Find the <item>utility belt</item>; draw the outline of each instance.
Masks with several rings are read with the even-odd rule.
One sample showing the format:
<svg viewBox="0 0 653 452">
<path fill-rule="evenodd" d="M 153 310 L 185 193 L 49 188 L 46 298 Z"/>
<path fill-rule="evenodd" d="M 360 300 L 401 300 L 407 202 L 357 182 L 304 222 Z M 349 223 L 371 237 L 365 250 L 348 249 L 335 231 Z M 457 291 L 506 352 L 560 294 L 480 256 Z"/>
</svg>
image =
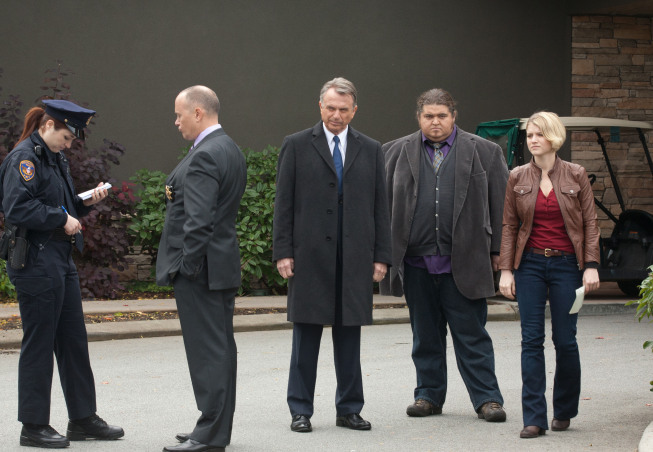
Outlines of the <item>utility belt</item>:
<svg viewBox="0 0 653 452">
<path fill-rule="evenodd" d="M 30 243 L 27 239 L 27 228 L 23 227 L 18 227 L 9 223 L 5 223 L 5 228 L 4 233 L 0 239 L 0 258 L 6 260 L 12 269 L 20 270 L 24 268 L 27 260 Z M 75 245 L 76 240 L 75 235 L 68 235 L 63 228 L 55 228 L 52 232 L 49 238 L 51 240 L 67 242 Z"/>
<path fill-rule="evenodd" d="M 18 270 L 23 269 L 26 263 L 29 247 L 29 242 L 27 239 L 27 228 L 23 227 L 19 227 L 6 222 L 5 223 L 5 229 L 4 233 L 0 239 L 0 257 L 8 262 L 11 268 Z"/>
<path fill-rule="evenodd" d="M 66 234 L 64 228 L 57 228 L 55 229 L 54 229 L 50 237 L 51 240 L 70 242 L 70 243 L 75 244 L 75 235 L 70 235 Z"/>
</svg>

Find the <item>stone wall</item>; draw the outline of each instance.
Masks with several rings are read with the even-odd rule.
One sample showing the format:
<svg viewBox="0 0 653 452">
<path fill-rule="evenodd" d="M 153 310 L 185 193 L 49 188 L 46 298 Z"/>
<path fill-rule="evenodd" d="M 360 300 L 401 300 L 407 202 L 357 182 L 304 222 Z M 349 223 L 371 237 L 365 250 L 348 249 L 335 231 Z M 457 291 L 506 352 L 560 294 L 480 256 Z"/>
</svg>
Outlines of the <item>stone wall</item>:
<svg viewBox="0 0 653 452">
<path fill-rule="evenodd" d="M 572 116 L 591 116 L 653 122 L 653 30 L 651 18 L 620 16 L 573 16 L 572 21 Z M 637 134 L 622 132 L 619 137 L 611 137 L 610 130 L 601 131 L 606 142 L 612 165 L 615 170 L 626 208 L 643 210 L 653 213 L 653 179 Z M 595 134 L 575 132 L 571 137 L 571 160 L 580 164 L 597 177 L 593 187 L 596 196 L 616 217 L 621 212 L 613 186 Z M 597 209 L 602 236 L 609 236 L 614 225 L 603 212 Z M 646 132 L 647 141 L 653 149 L 653 132 Z"/>
<path fill-rule="evenodd" d="M 126 257 L 128 264 L 125 270 L 119 274 L 120 281 L 153 281 L 154 279 L 151 274 L 152 267 L 150 255 L 141 253 L 141 246 L 136 246 Z"/>
</svg>

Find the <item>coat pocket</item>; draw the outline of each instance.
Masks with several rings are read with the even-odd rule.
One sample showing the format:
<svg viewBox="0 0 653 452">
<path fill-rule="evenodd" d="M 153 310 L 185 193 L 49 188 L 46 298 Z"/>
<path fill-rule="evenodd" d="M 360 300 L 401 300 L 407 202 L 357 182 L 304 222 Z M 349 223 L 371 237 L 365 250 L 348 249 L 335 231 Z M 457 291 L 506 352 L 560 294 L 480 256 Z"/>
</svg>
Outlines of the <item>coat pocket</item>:
<svg viewBox="0 0 653 452">
<path fill-rule="evenodd" d="M 532 185 L 514 185 L 513 190 L 517 196 L 525 196 L 531 193 L 533 188 Z"/>
<path fill-rule="evenodd" d="M 18 292 L 23 294 L 28 297 L 39 298 L 49 301 L 53 298 L 54 283 L 53 278 L 44 276 L 45 277 L 17 277 L 13 282 Z"/>
<path fill-rule="evenodd" d="M 560 190 L 561 194 L 559 201 L 560 204 L 564 203 L 568 211 L 572 212 L 581 210 L 580 200 L 578 197 L 580 190 L 580 186 L 577 184 L 562 185 Z M 568 227 L 571 225 L 567 225 Z"/>
<path fill-rule="evenodd" d="M 577 184 L 571 184 L 573 185 L 569 185 L 561 186 L 561 193 L 568 196 L 575 198 L 577 198 L 578 194 L 580 191 L 580 186 Z"/>
</svg>

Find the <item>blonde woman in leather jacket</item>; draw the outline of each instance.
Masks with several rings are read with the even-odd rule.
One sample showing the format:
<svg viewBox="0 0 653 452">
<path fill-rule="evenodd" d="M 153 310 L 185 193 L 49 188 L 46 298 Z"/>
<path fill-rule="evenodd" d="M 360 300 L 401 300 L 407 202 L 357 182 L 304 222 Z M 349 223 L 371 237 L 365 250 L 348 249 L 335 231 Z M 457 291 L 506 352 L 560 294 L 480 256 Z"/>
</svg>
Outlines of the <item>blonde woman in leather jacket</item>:
<svg viewBox="0 0 653 452">
<path fill-rule="evenodd" d="M 537 112 L 527 122 L 527 145 L 533 157 L 530 163 L 513 169 L 509 176 L 504 207 L 500 265 L 501 275 L 499 287 L 502 294 L 511 300 L 517 298 L 520 312 L 522 337 L 522 406 L 524 427 L 520 434 L 520 438 L 535 438 L 546 433 L 548 427 L 544 349 L 545 329 L 545 306 L 548 297 L 550 307 L 553 343 L 556 351 L 556 367 L 553 391 L 553 418 L 550 429 L 564 432 L 578 412 L 581 376 L 579 352 L 576 340 L 577 314 L 569 314 L 578 287 L 584 286 L 586 293 L 598 288 L 599 236 L 592 190 L 584 168 L 558 158 L 557 151 L 565 141 L 566 131 L 558 116 L 549 112 Z"/>
</svg>

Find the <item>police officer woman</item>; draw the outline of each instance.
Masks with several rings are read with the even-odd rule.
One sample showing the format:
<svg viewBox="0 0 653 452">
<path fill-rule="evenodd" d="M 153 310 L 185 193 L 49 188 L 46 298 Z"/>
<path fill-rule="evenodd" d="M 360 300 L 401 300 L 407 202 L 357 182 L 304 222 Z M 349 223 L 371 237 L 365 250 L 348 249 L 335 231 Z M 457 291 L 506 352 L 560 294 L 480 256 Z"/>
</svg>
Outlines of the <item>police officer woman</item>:
<svg viewBox="0 0 653 452">
<path fill-rule="evenodd" d="M 96 398 L 93 375 L 90 365 L 78 275 L 72 257 L 72 246 L 82 246 L 81 226 L 77 218 L 89 213 L 92 205 L 107 197 L 107 190 L 96 188 L 91 198 L 83 200 L 76 195 L 67 160 L 62 151 L 69 148 L 76 138 L 84 139 L 84 130 L 95 112 L 64 100 L 44 100 L 44 108 L 34 107 L 26 114 L 22 137 L 0 166 L 0 198 L 5 218 L 5 235 L 14 230 L 8 254 L 7 272 L 16 289 L 23 326 L 23 338 L 19 363 L 18 420 L 23 423 L 20 439 L 20 445 L 48 448 L 63 448 L 69 446 L 69 440 L 99 439 L 104 440 L 116 439 L 125 435 L 122 428 L 109 425 L 96 414 Z M 66 438 L 49 426 L 51 390 L 54 363 L 53 352 L 56 358 L 69 418 Z"/>
</svg>

